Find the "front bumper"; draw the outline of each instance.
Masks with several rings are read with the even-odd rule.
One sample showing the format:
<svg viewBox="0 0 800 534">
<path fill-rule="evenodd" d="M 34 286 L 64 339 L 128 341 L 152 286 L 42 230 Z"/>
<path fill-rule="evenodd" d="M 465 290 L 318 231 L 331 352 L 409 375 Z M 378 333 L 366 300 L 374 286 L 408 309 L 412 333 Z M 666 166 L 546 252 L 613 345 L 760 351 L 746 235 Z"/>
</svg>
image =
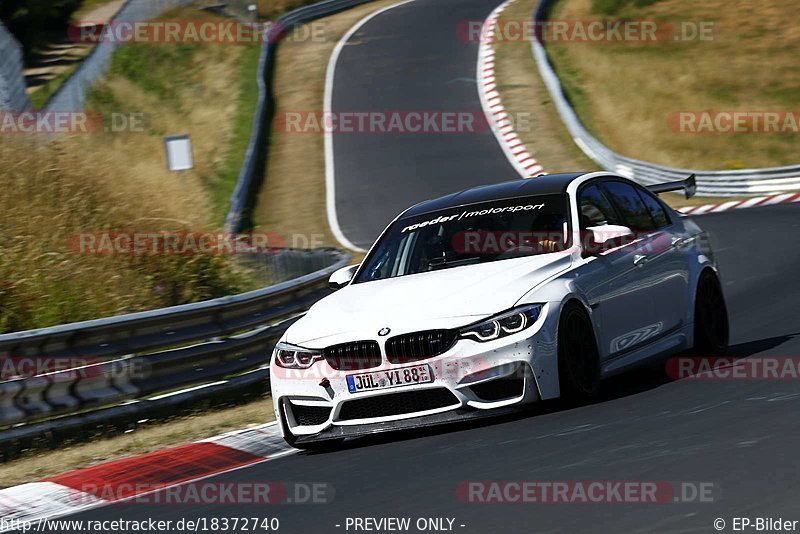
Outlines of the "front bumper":
<svg viewBox="0 0 800 534">
<path fill-rule="evenodd" d="M 332 425 L 318 433 L 314 434 L 296 436 L 295 443 L 299 444 L 319 442 L 340 439 L 369 436 L 388 432 L 419 429 L 433 426 L 463 422 L 517 413 L 525 409 L 522 404 L 489 410 L 467 409 L 457 409 L 433 415 L 419 416 L 413 418 L 375 423 L 343 426 Z"/>
<path fill-rule="evenodd" d="M 335 371 L 323 360 L 306 371 L 293 371 L 278 367 L 273 363 L 271 367 L 271 386 L 273 399 L 284 436 L 288 431 L 298 443 L 365 435 L 390 430 L 413 428 L 500 414 L 540 400 L 559 396 L 556 346 L 557 306 L 546 305 L 536 323 L 520 333 L 485 343 L 461 339 L 445 353 L 437 357 L 401 364 L 389 364 L 385 360 L 379 368 L 353 371 Z M 347 388 L 346 375 L 398 369 L 427 364 L 432 369 L 433 382 L 352 393 Z"/>
</svg>

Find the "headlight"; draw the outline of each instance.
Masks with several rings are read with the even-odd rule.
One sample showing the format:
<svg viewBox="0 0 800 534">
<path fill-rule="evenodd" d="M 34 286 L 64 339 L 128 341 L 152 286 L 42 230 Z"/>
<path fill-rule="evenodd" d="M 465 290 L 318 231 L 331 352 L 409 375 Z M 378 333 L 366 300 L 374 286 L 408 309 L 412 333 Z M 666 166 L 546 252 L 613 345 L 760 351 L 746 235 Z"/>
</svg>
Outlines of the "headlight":
<svg viewBox="0 0 800 534">
<path fill-rule="evenodd" d="M 284 368 L 293 369 L 308 369 L 316 362 L 322 360 L 323 356 L 321 350 L 308 349 L 281 342 L 276 347 L 273 354 L 274 360 L 277 365 Z"/>
<path fill-rule="evenodd" d="M 539 316 L 544 304 L 534 304 L 518 307 L 481 322 L 465 327 L 460 330 L 460 337 L 475 340 L 480 342 L 484 342 L 493 340 L 513 334 L 521 331 L 535 323 Z"/>
</svg>

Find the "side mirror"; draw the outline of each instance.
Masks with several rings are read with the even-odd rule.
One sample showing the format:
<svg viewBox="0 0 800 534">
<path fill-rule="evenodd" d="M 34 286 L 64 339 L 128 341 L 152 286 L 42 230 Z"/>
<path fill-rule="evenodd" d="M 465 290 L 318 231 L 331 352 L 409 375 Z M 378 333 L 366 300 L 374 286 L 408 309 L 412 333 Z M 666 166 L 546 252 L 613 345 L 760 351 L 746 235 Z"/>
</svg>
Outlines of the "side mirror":
<svg viewBox="0 0 800 534">
<path fill-rule="evenodd" d="M 629 227 L 609 224 L 587 228 L 588 235 L 583 244 L 583 250 L 584 256 L 589 256 L 594 255 L 609 249 L 624 245 L 627 238 L 634 237 L 634 232 Z"/>
<path fill-rule="evenodd" d="M 353 265 L 342 268 L 336 271 L 330 276 L 328 285 L 332 289 L 339 289 L 349 284 L 356 272 L 360 264 L 356 265 Z"/>
</svg>

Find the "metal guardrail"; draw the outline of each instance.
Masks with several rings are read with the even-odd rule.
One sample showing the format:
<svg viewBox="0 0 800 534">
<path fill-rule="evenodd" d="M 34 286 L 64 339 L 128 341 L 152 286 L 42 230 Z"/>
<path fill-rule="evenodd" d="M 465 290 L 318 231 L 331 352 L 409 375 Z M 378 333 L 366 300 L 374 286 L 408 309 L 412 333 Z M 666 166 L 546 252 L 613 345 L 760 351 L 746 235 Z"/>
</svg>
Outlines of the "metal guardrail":
<svg viewBox="0 0 800 534">
<path fill-rule="evenodd" d="M 225 228 L 228 232 L 235 233 L 241 231 L 246 224 L 248 215 L 255 192 L 264 179 L 267 157 L 267 142 L 270 121 L 273 113 L 271 89 L 272 70 L 276 45 L 287 32 L 297 26 L 344 10 L 372 0 L 326 0 L 321 2 L 293 10 L 280 17 L 267 31 L 262 48 L 257 77 L 259 93 L 250 139 L 243 164 L 230 200 L 230 206 L 225 223 Z"/>
<path fill-rule="evenodd" d="M 79 366 L 0 381 L 0 431 L 0 445 L 4 446 L 45 435 L 88 428 L 106 422 L 172 408 L 182 402 L 205 398 L 262 382 L 268 377 L 267 365 L 272 346 L 294 320 L 315 302 L 330 292 L 326 281 L 334 271 L 349 264 L 351 256 L 342 250 L 306 251 L 286 249 L 279 257 L 249 258 L 249 266 L 267 272 L 274 280 L 295 276 L 304 268 L 315 271 L 263 289 L 203 302 L 35 330 L 0 335 L 0 364 L 16 358 L 56 357 L 80 362 Z M 265 170 L 268 123 L 272 116 L 270 86 L 275 44 L 293 27 L 359 5 L 371 0 L 327 0 L 289 12 L 270 27 L 262 49 L 258 70 L 259 95 L 251 136 L 225 225 L 229 232 L 239 232 L 255 188 L 261 182 Z M 48 111 L 81 109 L 88 86 L 106 69 L 115 43 L 101 43 L 48 103 Z M 150 5 L 173 6 L 188 0 L 128 0 L 114 20 L 140 20 L 158 13 L 135 11 L 132 6 Z"/>
<path fill-rule="evenodd" d="M 81 63 L 77 69 L 58 89 L 51 97 L 45 105 L 45 112 L 76 112 L 82 110 L 84 106 L 86 95 L 96 80 L 106 72 L 113 53 L 120 43 L 113 39 L 108 39 L 98 43 Z M 151 19 L 172 8 L 188 4 L 190 0 L 127 0 L 111 20 L 110 25 L 122 22 L 133 22 Z"/>
<path fill-rule="evenodd" d="M 82 412 L 81 418 L 96 423 L 99 416 L 88 416 L 87 411 L 137 399 L 141 402 L 125 406 L 127 412 L 143 409 L 162 399 L 146 399 L 150 395 L 175 391 L 188 386 L 211 384 L 216 387 L 228 382 L 228 378 L 251 372 L 250 378 L 264 376 L 272 346 L 294 320 L 317 300 L 330 293 L 327 283 L 330 274 L 349 263 L 351 255 L 334 249 L 326 249 L 327 263 L 325 267 L 295 279 L 243 294 L 174 307 L 28 331 L 0 335 L 0 369 L 6 363 L 28 358 L 56 359 L 78 363 L 67 368 L 0 382 L 0 427 Z M 7 439 L 9 431 L 0 431 L 0 443 Z M 22 431 L 18 428 L 10 434 L 19 435 Z"/>
<path fill-rule="evenodd" d="M 272 116 L 271 91 L 271 77 L 276 45 L 287 32 L 297 26 L 367 2 L 372 0 L 325 0 L 320 2 L 293 10 L 282 16 L 267 29 L 257 71 L 258 97 L 250 137 L 242 166 L 233 192 L 230 198 L 230 205 L 225 222 L 225 230 L 231 233 L 240 232 L 247 223 L 247 214 L 257 189 L 263 180 L 266 168 L 269 122 Z M 120 44 L 112 39 L 98 43 L 73 74 L 59 88 L 45 105 L 46 112 L 78 111 L 83 109 L 87 92 L 98 78 L 105 73 L 114 51 Z M 151 19 L 169 8 L 188 4 L 189 0 L 128 0 L 113 18 L 110 24 Z"/>
<path fill-rule="evenodd" d="M 21 111 L 29 108 L 30 106 L 26 93 L 25 79 L 23 73 L 22 47 L 10 32 L 0 22 L 0 109 L 6 109 L 14 111 Z"/>
<path fill-rule="evenodd" d="M 690 174 L 696 174 L 698 195 L 713 196 L 734 196 L 770 194 L 800 190 L 800 165 L 769 168 L 713 171 L 667 167 L 623 156 L 614 152 L 591 134 L 582 123 L 565 95 L 563 88 L 550 62 L 544 47 L 537 39 L 532 39 L 532 50 L 542 78 L 554 101 L 559 114 L 575 142 L 584 153 L 604 169 L 612 171 L 646 185 L 683 179 Z M 546 21 L 550 10 L 556 0 L 541 0 L 533 16 L 534 28 Z"/>
</svg>

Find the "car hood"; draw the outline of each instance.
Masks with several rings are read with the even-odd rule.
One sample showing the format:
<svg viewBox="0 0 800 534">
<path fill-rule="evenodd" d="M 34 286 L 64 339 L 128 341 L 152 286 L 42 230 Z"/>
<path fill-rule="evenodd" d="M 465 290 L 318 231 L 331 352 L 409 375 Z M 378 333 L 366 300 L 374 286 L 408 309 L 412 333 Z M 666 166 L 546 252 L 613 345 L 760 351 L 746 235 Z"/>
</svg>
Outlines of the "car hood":
<svg viewBox="0 0 800 534">
<path fill-rule="evenodd" d="M 390 327 L 392 335 L 421 330 L 462 326 L 512 307 L 537 284 L 568 268 L 571 262 L 570 253 L 564 252 L 484 263 L 349 285 L 316 303 L 306 315 L 288 329 L 285 339 L 290 343 L 313 348 L 320 348 L 341 342 L 376 338 L 378 330 Z"/>
</svg>

